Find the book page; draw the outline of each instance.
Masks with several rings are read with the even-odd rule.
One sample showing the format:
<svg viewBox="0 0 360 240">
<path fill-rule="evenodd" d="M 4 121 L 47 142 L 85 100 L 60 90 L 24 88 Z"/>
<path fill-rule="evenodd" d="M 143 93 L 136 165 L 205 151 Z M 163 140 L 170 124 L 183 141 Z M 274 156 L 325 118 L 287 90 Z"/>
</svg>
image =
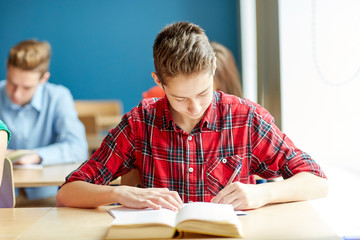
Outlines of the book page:
<svg viewBox="0 0 360 240">
<path fill-rule="evenodd" d="M 115 225 L 129 225 L 152 224 L 162 224 L 170 226 L 175 228 L 176 217 L 177 213 L 173 211 L 163 208 L 159 210 L 155 210 L 147 208 L 148 209 L 135 209 L 127 208 L 120 206 L 121 207 L 114 208 L 109 210 L 109 213 L 115 218 L 112 224 Z"/>
<path fill-rule="evenodd" d="M 196 202 L 194 203 L 185 204 L 183 208 L 180 211 L 177 216 L 176 223 L 177 224 L 183 221 L 192 219 L 195 220 L 200 220 L 214 222 L 214 221 L 221 222 L 227 222 L 232 223 L 237 226 L 238 220 L 236 215 L 231 204 L 220 204 L 204 202 Z"/>
</svg>

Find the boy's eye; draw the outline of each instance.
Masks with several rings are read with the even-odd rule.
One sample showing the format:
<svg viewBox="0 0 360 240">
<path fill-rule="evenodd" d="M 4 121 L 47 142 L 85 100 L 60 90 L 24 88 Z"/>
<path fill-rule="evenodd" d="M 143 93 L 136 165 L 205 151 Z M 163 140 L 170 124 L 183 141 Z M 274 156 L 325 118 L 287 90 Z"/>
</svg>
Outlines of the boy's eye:
<svg viewBox="0 0 360 240">
<path fill-rule="evenodd" d="M 208 94 L 208 91 L 206 91 L 202 93 L 201 92 L 200 96 L 204 96 Z"/>
<path fill-rule="evenodd" d="M 184 98 L 175 98 L 176 101 L 180 102 L 184 101 Z"/>
</svg>

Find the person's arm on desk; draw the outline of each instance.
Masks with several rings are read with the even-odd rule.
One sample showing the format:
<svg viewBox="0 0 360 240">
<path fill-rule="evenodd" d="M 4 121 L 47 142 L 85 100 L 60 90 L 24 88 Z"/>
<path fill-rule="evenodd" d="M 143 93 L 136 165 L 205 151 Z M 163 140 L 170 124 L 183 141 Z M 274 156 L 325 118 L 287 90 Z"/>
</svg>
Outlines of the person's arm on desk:
<svg viewBox="0 0 360 240">
<path fill-rule="evenodd" d="M 126 207 L 135 208 L 148 208 L 158 209 L 162 207 L 176 211 L 180 209 L 182 205 L 182 201 L 177 192 L 162 188 L 141 188 L 125 186 L 112 186 L 98 185 L 80 181 L 74 181 L 66 184 L 61 187 L 57 195 L 57 206 L 93 208 L 103 205 L 115 203 L 119 203 Z"/>
<path fill-rule="evenodd" d="M 39 155 L 36 153 L 32 153 L 34 154 L 29 154 L 21 157 L 18 161 L 16 161 L 15 165 L 24 165 L 39 164 L 41 163 L 41 159 Z"/>
<path fill-rule="evenodd" d="M 108 204 L 119 203 L 125 206 L 133 208 L 146 208 L 148 207 L 156 209 L 162 207 L 174 210 L 180 209 L 182 205 L 182 200 L 177 192 L 168 190 L 167 188 L 141 188 L 125 186 L 108 186 L 109 182 L 116 178 L 127 170 L 125 165 L 133 165 L 136 159 L 135 154 L 135 136 L 133 123 L 129 125 L 129 114 L 125 114 L 118 126 L 112 129 L 105 138 L 99 149 L 81 166 L 67 177 L 66 182 L 59 190 L 57 196 L 57 206 L 75 207 L 92 208 Z"/>
<path fill-rule="evenodd" d="M 270 203 L 275 203 L 296 201 L 307 200 L 324 197 L 327 195 L 328 189 L 328 183 L 327 179 L 319 177 L 310 173 L 305 172 L 301 172 L 288 179 L 282 181 L 259 184 L 245 184 L 238 182 L 231 183 L 218 193 L 211 201 L 215 203 L 230 203 L 238 210 L 258 208 Z"/>
<path fill-rule="evenodd" d="M 265 179 L 270 179 L 275 177 L 282 176 L 285 180 L 277 182 L 272 182 L 260 184 L 244 184 L 237 181 L 229 184 L 220 191 L 212 200 L 212 202 L 219 203 L 229 203 L 233 205 L 235 209 L 252 209 L 261 207 L 267 204 L 285 202 L 307 200 L 324 197 L 328 194 L 328 182 L 319 164 L 314 161 L 311 156 L 299 149 L 294 144 L 275 124 L 272 116 L 265 110 L 259 106 L 253 120 L 255 132 L 251 134 L 252 155 L 242 163 L 249 167 L 243 171 L 258 175 Z M 268 129 L 259 134 L 257 129 Z"/>
</svg>

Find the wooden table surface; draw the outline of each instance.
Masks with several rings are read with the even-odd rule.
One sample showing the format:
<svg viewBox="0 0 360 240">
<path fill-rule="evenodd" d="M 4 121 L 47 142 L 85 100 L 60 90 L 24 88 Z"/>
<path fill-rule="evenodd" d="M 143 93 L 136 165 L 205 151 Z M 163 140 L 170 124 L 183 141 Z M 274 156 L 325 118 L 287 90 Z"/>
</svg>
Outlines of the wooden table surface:
<svg viewBox="0 0 360 240">
<path fill-rule="evenodd" d="M 64 164 L 60 165 L 44 166 L 43 168 L 35 169 L 14 169 L 13 174 L 14 172 L 14 187 L 31 187 L 54 186 L 61 186 L 64 182 L 67 175 L 76 169 L 82 164 L 80 163 L 73 163 L 71 164 Z M 115 180 L 111 183 L 112 185 L 116 184 L 120 184 L 120 178 Z"/>
<path fill-rule="evenodd" d="M 99 240 L 104 238 L 113 219 L 107 212 L 110 206 L 93 209 L 61 208 L 24 208 L 0 209 L 0 239 L 76 239 Z M 289 203 L 270 205 L 256 210 L 248 211 L 248 215 L 239 217 L 243 227 L 244 239 L 341 239 L 326 223 L 317 213 L 313 208 L 309 202 L 297 202 L 293 203 Z"/>
<path fill-rule="evenodd" d="M 60 186 L 65 181 L 65 177 L 79 166 L 82 163 L 74 163 L 70 164 L 57 165 L 47 166 L 42 167 L 44 168 L 32 169 L 14 169 L 14 183 L 15 187 L 30 187 L 53 186 Z"/>
</svg>

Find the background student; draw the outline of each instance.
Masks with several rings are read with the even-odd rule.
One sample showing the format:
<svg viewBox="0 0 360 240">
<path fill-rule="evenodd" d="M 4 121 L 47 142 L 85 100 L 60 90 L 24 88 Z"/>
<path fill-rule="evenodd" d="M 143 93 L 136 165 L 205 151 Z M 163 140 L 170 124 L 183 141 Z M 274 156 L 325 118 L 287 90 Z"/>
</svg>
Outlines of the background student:
<svg viewBox="0 0 360 240">
<path fill-rule="evenodd" d="M 216 59 L 216 64 L 217 66 L 214 77 L 214 90 L 221 91 L 225 93 L 234 95 L 239 97 L 243 97 L 240 76 L 239 71 L 238 71 L 234 57 L 232 53 L 228 48 L 221 44 L 214 41 L 210 43 L 215 53 Z"/>
<path fill-rule="evenodd" d="M 7 146 L 11 136 L 10 132 L 5 124 L 0 120 L 0 185 L 1 185 L 3 173 L 4 160 L 7 148 Z"/>
<path fill-rule="evenodd" d="M 78 161 L 84 161 L 87 157 L 87 145 L 84 127 L 78 118 L 73 99 L 69 90 L 63 86 L 47 83 L 50 76 L 49 68 L 51 52 L 50 46 L 47 42 L 34 40 L 26 40 L 19 43 L 10 50 L 7 62 L 7 73 L 6 80 L 0 81 L 0 117 L 7 125 L 12 134 L 12 138 L 8 146 L 8 150 L 27 149 L 34 150 L 34 153 L 22 157 L 16 164 L 36 164 L 49 165 L 67 163 Z M 39 187 L 35 188 L 25 188 L 26 197 L 30 200 L 47 198 L 56 195 L 57 191 L 57 187 Z"/>
<path fill-rule="evenodd" d="M 182 202 L 201 201 L 232 204 L 235 209 L 249 209 L 261 207 L 269 203 L 294 201 L 324 197 L 327 193 L 327 180 L 319 165 L 307 154 L 296 147 L 289 138 L 276 127 L 273 117 L 264 108 L 253 102 L 220 92 L 213 91 L 213 75 L 216 68 L 215 54 L 203 30 L 195 24 L 184 22 L 178 22 L 165 27 L 156 37 L 153 48 L 154 63 L 156 71 L 151 73 L 154 80 L 165 92 L 166 96 L 155 101 L 151 99 L 144 99 L 139 105 L 123 116 L 122 120 L 116 128 L 112 129 L 99 149 L 92 155 L 90 159 L 67 177 L 67 181 L 60 189 L 57 196 L 58 206 L 81 207 L 95 207 L 106 204 L 119 203 L 128 207 L 157 209 L 161 207 L 177 210 L 182 207 Z M 140 172 L 141 188 L 126 186 L 106 186 L 110 181 L 132 170 L 136 169 Z M 253 184 L 253 173 L 265 178 L 272 178 L 280 175 L 284 176 L 284 181 L 259 184 Z M 235 178 L 230 182 L 235 171 Z"/>
</svg>

